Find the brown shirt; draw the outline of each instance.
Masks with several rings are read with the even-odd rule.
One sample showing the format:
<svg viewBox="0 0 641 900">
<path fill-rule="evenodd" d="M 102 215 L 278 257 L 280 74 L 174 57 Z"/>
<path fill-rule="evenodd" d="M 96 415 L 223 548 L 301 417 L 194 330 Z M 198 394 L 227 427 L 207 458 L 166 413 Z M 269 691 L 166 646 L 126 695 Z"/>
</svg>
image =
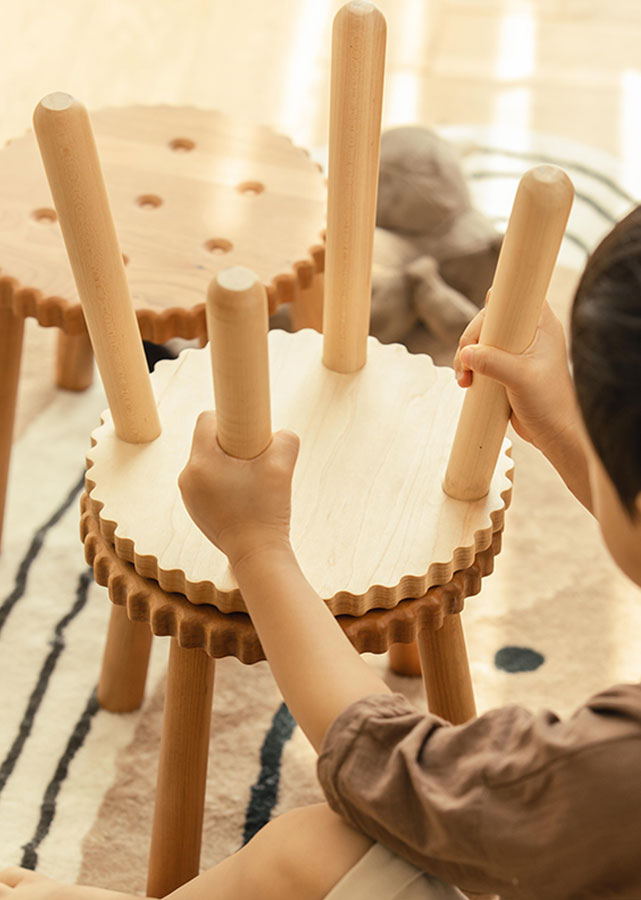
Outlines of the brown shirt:
<svg viewBox="0 0 641 900">
<path fill-rule="evenodd" d="M 620 685 L 595 696 L 564 722 L 550 712 L 533 714 L 519 707 L 500 708 L 462 726 L 452 726 L 435 716 L 421 714 L 400 694 L 378 694 L 361 699 L 343 712 L 328 730 L 318 762 L 318 775 L 331 807 L 357 828 L 424 870 L 465 890 L 498 893 L 503 900 L 641 900 L 641 685 Z"/>
</svg>

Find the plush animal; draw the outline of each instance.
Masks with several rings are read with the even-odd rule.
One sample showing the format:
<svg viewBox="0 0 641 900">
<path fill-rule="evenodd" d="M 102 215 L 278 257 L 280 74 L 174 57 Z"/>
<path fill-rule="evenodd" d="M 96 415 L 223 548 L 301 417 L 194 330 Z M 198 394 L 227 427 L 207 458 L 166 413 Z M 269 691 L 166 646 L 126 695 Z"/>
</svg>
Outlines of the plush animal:
<svg viewBox="0 0 641 900">
<path fill-rule="evenodd" d="M 376 229 L 374 247 L 371 332 L 383 342 L 402 341 L 414 348 L 433 351 L 436 346 L 448 351 L 455 347 L 462 330 L 483 304 L 495 270 L 502 239 L 490 221 L 473 207 L 465 178 L 455 148 L 429 128 L 409 126 L 390 130 L 382 134 Z M 428 341 L 417 342 L 417 325 L 421 326 Z"/>
</svg>

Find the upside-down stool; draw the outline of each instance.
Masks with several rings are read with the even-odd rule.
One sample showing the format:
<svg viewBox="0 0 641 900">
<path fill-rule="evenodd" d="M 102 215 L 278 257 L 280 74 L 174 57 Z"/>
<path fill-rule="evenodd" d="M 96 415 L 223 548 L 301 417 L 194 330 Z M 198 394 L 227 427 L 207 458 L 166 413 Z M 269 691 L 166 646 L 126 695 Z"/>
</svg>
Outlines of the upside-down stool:
<svg viewBox="0 0 641 900">
<path fill-rule="evenodd" d="M 251 460 L 269 445 L 273 428 L 293 428 L 302 438 L 293 485 L 291 541 L 305 574 L 335 615 L 352 617 L 348 635 L 360 648 L 377 649 L 418 637 L 430 709 L 457 723 L 476 714 L 459 613 L 463 596 L 476 590 L 465 571 L 496 550 L 511 492 L 512 465 L 505 433 L 510 411 L 503 388 L 478 376 L 464 398 L 449 369 L 435 367 L 430 359 L 368 337 L 370 277 L 375 210 L 385 30 L 384 19 L 372 4 L 355 0 L 340 10 L 334 22 L 328 211 L 323 335 L 308 328 L 291 334 L 268 330 L 268 302 L 260 277 L 240 265 L 224 269 L 211 282 L 207 298 L 209 349 L 187 350 L 174 362 L 159 363 L 150 380 L 143 363 L 115 233 L 106 213 L 85 109 L 68 96 L 45 98 L 35 111 L 35 127 L 110 407 L 93 435 L 88 457 L 83 533 L 89 557 L 127 623 L 105 660 L 101 681 L 111 692 L 139 675 L 131 635 L 166 630 L 178 636 L 172 647 L 147 893 L 160 897 L 197 873 L 214 657 L 231 653 L 242 658 L 238 634 L 248 634 L 244 602 L 226 558 L 200 533 L 187 514 L 177 487 L 177 476 L 187 460 L 195 420 L 202 409 L 216 408 L 218 440 L 228 455 Z M 525 173 L 517 193 L 480 339 L 518 353 L 533 337 L 571 205 L 572 185 L 562 171 L 547 165 Z"/>
</svg>

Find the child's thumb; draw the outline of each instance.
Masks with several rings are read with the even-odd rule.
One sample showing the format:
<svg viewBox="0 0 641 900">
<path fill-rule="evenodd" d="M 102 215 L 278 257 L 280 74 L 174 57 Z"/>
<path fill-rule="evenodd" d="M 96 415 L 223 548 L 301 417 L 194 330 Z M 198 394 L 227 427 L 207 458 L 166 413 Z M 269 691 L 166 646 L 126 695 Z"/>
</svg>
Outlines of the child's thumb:
<svg viewBox="0 0 641 900">
<path fill-rule="evenodd" d="M 460 352 L 460 358 L 462 365 L 478 374 L 487 376 L 499 382 L 507 388 L 513 389 L 517 388 L 521 380 L 521 368 L 518 355 L 510 353 L 492 346 L 483 344 L 475 344 L 464 347 Z"/>
</svg>

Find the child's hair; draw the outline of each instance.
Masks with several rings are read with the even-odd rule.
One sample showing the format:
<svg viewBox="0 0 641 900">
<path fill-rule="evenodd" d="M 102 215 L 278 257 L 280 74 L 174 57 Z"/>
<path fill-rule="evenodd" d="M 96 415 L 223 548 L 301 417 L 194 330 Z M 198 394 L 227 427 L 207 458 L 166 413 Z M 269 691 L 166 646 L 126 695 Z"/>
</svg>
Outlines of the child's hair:
<svg viewBox="0 0 641 900">
<path fill-rule="evenodd" d="M 631 517 L 636 516 L 635 500 L 641 492 L 641 207 L 637 207 L 610 232 L 590 257 L 576 292 L 571 316 L 571 353 L 577 397 L 588 435 L 622 502 Z"/>
</svg>

